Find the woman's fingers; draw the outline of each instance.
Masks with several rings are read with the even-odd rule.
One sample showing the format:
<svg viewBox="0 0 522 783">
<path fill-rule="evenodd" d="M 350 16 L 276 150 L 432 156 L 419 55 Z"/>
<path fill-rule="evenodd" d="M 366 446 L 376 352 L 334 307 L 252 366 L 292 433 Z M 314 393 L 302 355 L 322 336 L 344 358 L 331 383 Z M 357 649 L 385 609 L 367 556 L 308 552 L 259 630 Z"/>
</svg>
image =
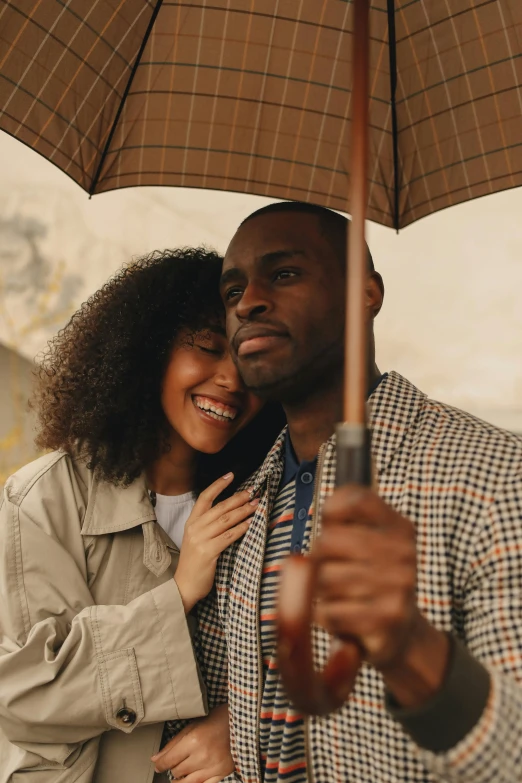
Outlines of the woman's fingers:
<svg viewBox="0 0 522 783">
<path fill-rule="evenodd" d="M 159 756 L 153 757 L 153 763 L 157 772 L 164 772 L 180 765 L 185 761 L 187 756 L 186 751 L 180 750 L 179 747 L 174 746 L 164 750 Z"/>
<path fill-rule="evenodd" d="M 177 779 L 184 777 L 198 770 L 194 768 L 194 764 L 193 760 L 189 756 L 180 763 L 175 764 L 170 767 L 169 768 L 173 776 Z"/>
<path fill-rule="evenodd" d="M 211 543 L 214 548 L 214 551 L 216 556 L 220 554 L 233 543 L 243 536 L 246 532 L 253 519 L 253 516 L 248 519 L 239 523 L 212 539 Z"/>
<path fill-rule="evenodd" d="M 210 777 L 211 773 L 208 769 L 195 772 L 191 773 L 183 778 L 184 783 L 207 783 L 207 781 L 214 781 L 217 783 L 223 778 L 219 777 Z M 174 775 L 176 773 L 171 773 Z"/>
<path fill-rule="evenodd" d="M 234 477 L 234 474 L 230 472 L 215 481 L 199 494 L 194 507 L 195 511 L 196 508 L 199 516 L 211 508 L 214 501 L 232 481 Z"/>
<path fill-rule="evenodd" d="M 251 496 L 249 491 L 245 490 L 236 494 L 217 504 L 201 516 L 200 521 L 201 525 L 206 525 L 212 523 L 221 517 L 243 507 L 248 508 L 250 503 L 251 505 L 257 505 L 257 499 L 250 501 Z"/>
<path fill-rule="evenodd" d="M 253 515 L 260 500 L 255 499 L 233 510 L 225 511 L 215 518 L 205 529 L 205 536 L 208 532 L 210 539 L 214 539 L 225 531 L 229 530 L 241 522 L 249 518 Z"/>
</svg>

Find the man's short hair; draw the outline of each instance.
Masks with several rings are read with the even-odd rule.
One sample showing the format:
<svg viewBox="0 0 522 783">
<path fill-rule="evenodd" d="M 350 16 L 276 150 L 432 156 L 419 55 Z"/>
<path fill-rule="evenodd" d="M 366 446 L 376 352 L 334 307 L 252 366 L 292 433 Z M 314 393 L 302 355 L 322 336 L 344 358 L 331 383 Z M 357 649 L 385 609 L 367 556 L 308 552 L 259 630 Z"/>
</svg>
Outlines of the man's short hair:
<svg viewBox="0 0 522 783">
<path fill-rule="evenodd" d="M 349 230 L 350 221 L 342 215 L 325 207 L 313 203 L 294 201 L 281 201 L 263 207 L 255 211 L 242 221 L 241 227 L 250 220 L 263 214 L 293 212 L 312 214 L 316 216 L 319 220 L 322 235 L 329 241 L 345 266 L 346 260 L 347 231 Z M 368 247 L 368 264 L 371 272 L 375 271 L 373 260 Z"/>
</svg>

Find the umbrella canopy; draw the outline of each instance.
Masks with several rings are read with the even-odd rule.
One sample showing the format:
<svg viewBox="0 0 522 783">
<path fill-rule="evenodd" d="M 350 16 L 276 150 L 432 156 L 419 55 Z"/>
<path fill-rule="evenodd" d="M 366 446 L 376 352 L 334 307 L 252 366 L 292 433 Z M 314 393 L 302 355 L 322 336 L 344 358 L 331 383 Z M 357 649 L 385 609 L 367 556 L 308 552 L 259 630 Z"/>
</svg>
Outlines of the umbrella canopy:
<svg viewBox="0 0 522 783">
<path fill-rule="evenodd" d="M 350 126 L 352 71 L 352 3 L 345 0 L 180 0 L 176 2 L 144 0 L 0 0 L 0 127 L 51 160 L 91 194 L 135 185 L 166 185 L 241 191 L 275 198 L 307 200 L 350 213 Z M 397 229 L 439 209 L 500 190 L 522 185 L 522 2 L 512 0 L 372 0 L 371 13 L 369 180 L 368 218 Z"/>
</svg>

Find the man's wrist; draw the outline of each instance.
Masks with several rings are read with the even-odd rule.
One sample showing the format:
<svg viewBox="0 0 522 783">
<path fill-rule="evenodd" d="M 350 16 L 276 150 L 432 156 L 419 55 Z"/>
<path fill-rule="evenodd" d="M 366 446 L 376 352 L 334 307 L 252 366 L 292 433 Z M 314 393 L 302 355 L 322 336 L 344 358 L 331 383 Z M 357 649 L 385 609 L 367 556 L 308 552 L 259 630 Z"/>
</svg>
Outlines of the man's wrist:
<svg viewBox="0 0 522 783">
<path fill-rule="evenodd" d="M 410 637 L 399 657 L 392 664 L 381 669 L 385 685 L 396 701 L 402 708 L 418 708 L 429 702 L 442 687 L 447 672 L 450 653 L 450 641 L 447 635 L 433 627 L 425 618 L 419 615 Z"/>
<path fill-rule="evenodd" d="M 442 686 L 428 702 L 417 708 L 403 707 L 389 691 L 386 696 L 386 705 L 389 713 L 412 738 L 418 746 L 434 753 L 444 753 L 453 748 L 467 736 L 480 721 L 487 705 L 491 688 L 491 679 L 488 670 L 474 657 L 463 643 L 455 637 L 448 635 L 450 654 L 447 670 Z"/>
</svg>

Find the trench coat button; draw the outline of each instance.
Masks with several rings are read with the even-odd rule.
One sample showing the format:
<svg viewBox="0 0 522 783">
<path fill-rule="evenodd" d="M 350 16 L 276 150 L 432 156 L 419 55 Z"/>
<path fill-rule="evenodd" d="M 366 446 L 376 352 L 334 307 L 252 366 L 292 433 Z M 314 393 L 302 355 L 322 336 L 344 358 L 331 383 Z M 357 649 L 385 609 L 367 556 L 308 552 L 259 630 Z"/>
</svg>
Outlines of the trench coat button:
<svg viewBox="0 0 522 783">
<path fill-rule="evenodd" d="M 133 725 L 136 721 L 137 716 L 135 711 L 125 705 L 121 708 L 120 708 L 116 714 L 116 719 L 121 726 L 125 727 L 129 727 Z"/>
</svg>

